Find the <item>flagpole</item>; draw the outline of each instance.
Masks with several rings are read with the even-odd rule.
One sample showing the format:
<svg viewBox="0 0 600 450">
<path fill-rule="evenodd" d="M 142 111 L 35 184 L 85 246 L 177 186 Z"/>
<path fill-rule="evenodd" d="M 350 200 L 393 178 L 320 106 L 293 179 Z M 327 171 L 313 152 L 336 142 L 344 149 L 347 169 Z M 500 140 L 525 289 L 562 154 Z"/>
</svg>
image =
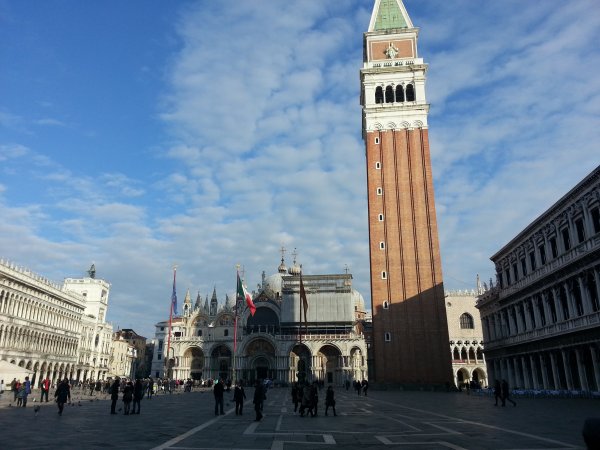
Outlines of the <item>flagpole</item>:
<svg viewBox="0 0 600 450">
<path fill-rule="evenodd" d="M 232 380 L 234 387 L 236 382 L 236 366 L 237 344 L 238 323 L 239 297 L 237 291 L 237 283 L 239 279 L 239 272 L 240 264 L 236 264 L 236 281 L 235 308 L 234 331 L 234 338 L 233 367 L 233 371 Z"/>
<path fill-rule="evenodd" d="M 299 286 L 299 314 L 299 331 L 298 329 L 299 337 L 299 343 L 302 344 L 302 300 L 300 288 L 300 284 Z"/>
<path fill-rule="evenodd" d="M 174 306 L 173 301 L 173 297 L 171 297 L 170 304 L 170 311 L 169 320 L 168 335 L 167 352 L 167 357 L 165 360 L 165 365 L 166 367 L 165 374 L 168 378 L 169 373 L 169 358 L 171 338 L 172 324 L 173 308 Z M 173 280 L 173 286 L 175 290 L 176 276 L 176 271 L 177 267 L 175 264 L 173 268 L 174 273 Z"/>
</svg>

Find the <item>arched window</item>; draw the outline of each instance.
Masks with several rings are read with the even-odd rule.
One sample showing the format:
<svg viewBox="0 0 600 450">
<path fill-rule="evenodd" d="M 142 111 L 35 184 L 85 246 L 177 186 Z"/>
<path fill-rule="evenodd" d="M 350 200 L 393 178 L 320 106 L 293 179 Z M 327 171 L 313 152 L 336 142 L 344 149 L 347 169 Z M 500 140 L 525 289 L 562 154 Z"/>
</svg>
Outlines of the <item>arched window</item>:
<svg viewBox="0 0 600 450">
<path fill-rule="evenodd" d="M 414 87 L 412 84 L 408 84 L 406 87 L 406 101 L 415 101 L 415 94 Z"/>
<path fill-rule="evenodd" d="M 456 360 L 460 360 L 460 356 L 458 348 L 455 348 L 453 352 L 453 359 Z"/>
<path fill-rule="evenodd" d="M 383 89 L 381 86 L 377 86 L 375 92 L 375 103 L 378 104 L 383 103 Z"/>
<path fill-rule="evenodd" d="M 402 85 L 398 85 L 396 88 L 396 102 L 403 102 L 405 101 L 404 90 Z"/>
<path fill-rule="evenodd" d="M 461 329 L 474 329 L 474 322 L 473 318 L 470 314 L 466 313 L 463 313 L 460 317 L 460 325 Z"/>
<path fill-rule="evenodd" d="M 226 329 L 224 331 L 224 336 L 228 336 L 229 335 L 229 331 L 230 330 Z"/>
<path fill-rule="evenodd" d="M 390 85 L 389 84 L 386 88 L 385 93 L 385 102 L 388 103 L 393 103 L 394 101 L 394 94 L 393 87 Z"/>
<path fill-rule="evenodd" d="M 202 336 L 202 334 L 203 334 L 201 329 L 200 328 L 197 332 L 197 336 Z"/>
</svg>

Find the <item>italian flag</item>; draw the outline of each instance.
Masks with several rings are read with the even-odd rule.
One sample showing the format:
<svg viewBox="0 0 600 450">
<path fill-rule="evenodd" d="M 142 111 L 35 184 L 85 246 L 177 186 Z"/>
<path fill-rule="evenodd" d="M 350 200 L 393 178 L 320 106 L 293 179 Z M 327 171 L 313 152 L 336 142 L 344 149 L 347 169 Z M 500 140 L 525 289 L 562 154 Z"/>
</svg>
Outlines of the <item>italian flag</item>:
<svg viewBox="0 0 600 450">
<path fill-rule="evenodd" d="M 256 311 L 256 307 L 253 302 L 251 295 L 247 291 L 243 285 L 240 278 L 238 272 L 237 279 L 237 295 L 238 299 L 245 299 L 246 304 L 250 310 L 252 317 Z"/>
</svg>

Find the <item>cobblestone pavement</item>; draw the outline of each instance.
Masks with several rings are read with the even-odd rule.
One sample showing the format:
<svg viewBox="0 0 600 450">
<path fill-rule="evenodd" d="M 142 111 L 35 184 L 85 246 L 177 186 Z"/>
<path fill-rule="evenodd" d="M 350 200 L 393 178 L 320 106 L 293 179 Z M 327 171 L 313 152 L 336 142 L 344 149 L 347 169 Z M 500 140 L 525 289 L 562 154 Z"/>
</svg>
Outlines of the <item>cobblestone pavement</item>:
<svg viewBox="0 0 600 450">
<path fill-rule="evenodd" d="M 600 416 L 599 400 L 573 399 L 517 399 L 517 406 L 495 407 L 491 398 L 455 393 L 407 392 L 395 391 L 370 391 L 368 398 L 340 389 L 336 391 L 338 417 L 324 416 L 324 390 L 320 396 L 319 415 L 315 417 L 301 417 L 293 413 L 289 389 L 270 389 L 264 407 L 265 416 L 261 422 L 253 422 L 252 389 L 247 389 L 247 400 L 243 416 L 236 416 L 231 401 L 232 393 L 225 393 L 226 415 L 214 416 L 214 401 L 211 391 L 160 395 L 151 400 L 143 399 L 141 415 L 109 415 L 110 403 L 104 396 L 92 399 L 74 393 L 72 406 L 66 406 L 63 415 L 59 417 L 55 403 L 39 404 L 30 400 L 26 408 L 9 407 L 7 395 L 0 402 L 0 449 L 98 449 L 102 448 L 166 450 L 235 449 L 305 450 L 398 448 L 426 450 L 435 449 L 561 449 L 585 448 L 580 432 L 586 417 Z M 36 414 L 34 405 L 41 406 Z"/>
</svg>

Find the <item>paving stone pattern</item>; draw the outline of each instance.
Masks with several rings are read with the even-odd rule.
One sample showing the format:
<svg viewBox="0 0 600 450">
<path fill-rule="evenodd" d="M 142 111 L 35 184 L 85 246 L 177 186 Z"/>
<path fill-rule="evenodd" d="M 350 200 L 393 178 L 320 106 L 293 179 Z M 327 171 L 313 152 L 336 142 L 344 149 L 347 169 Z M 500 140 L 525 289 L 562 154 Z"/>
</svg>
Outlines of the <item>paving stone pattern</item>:
<svg viewBox="0 0 600 450">
<path fill-rule="evenodd" d="M 214 416 L 214 400 L 211 391 L 159 395 L 151 400 L 143 399 L 141 415 L 110 415 L 110 401 L 103 395 L 92 399 L 75 391 L 72 406 L 66 406 L 62 416 L 58 416 L 56 405 L 51 402 L 39 405 L 31 396 L 27 408 L 8 406 L 11 401 L 10 393 L 5 393 L 0 402 L 0 449 L 151 449 L 155 450 L 246 449 L 284 450 L 416 448 L 420 450 L 439 449 L 561 449 L 584 448 L 581 431 L 585 417 L 600 417 L 599 400 L 581 399 L 517 399 L 517 406 L 495 407 L 492 398 L 472 396 L 461 393 L 382 391 L 369 390 L 369 397 L 358 396 L 352 391 L 336 389 L 337 417 L 323 415 L 325 391 L 321 391 L 318 417 L 302 417 L 294 414 L 289 389 L 270 389 L 264 407 L 265 416 L 261 422 L 255 422 L 252 401 L 252 388 L 246 391 L 248 399 L 243 416 L 235 416 L 231 393 L 225 393 L 226 415 Z M 33 408 L 40 406 L 37 415 Z M 117 408 L 123 408 L 120 400 Z"/>
</svg>

